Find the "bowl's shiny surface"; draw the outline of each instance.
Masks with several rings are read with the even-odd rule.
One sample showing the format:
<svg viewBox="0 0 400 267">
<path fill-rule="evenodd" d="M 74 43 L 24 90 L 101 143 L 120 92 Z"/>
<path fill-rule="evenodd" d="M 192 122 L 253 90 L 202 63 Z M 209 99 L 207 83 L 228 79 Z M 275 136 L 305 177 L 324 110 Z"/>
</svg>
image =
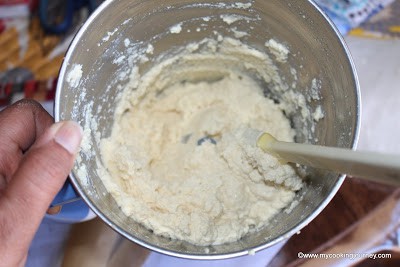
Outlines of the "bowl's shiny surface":
<svg viewBox="0 0 400 267">
<path fill-rule="evenodd" d="M 321 81 L 321 99 L 316 103 L 322 106 L 325 116 L 316 126 L 315 132 L 311 139 L 299 133 L 297 137 L 298 142 L 317 140 L 319 144 L 342 147 L 354 148 L 357 142 L 360 116 L 360 104 L 359 87 L 355 69 L 348 51 L 338 32 L 315 5 L 309 0 L 283 0 L 253 1 L 251 8 L 221 7 L 220 1 L 205 0 L 201 1 L 180 0 L 154 1 L 108 0 L 99 7 L 77 34 L 67 54 L 61 70 L 57 90 L 55 109 L 56 120 L 74 120 L 83 123 L 87 117 L 94 117 L 101 137 L 109 137 L 113 120 L 113 110 L 119 90 L 118 84 L 124 85 L 128 81 L 115 79 L 121 71 L 118 65 L 112 63 L 116 51 L 125 51 L 124 38 L 141 41 L 144 46 L 150 39 L 155 46 L 154 57 L 174 46 L 181 46 L 193 41 L 197 41 L 212 35 L 212 31 L 216 28 L 224 34 L 225 23 L 209 22 L 216 24 L 197 33 L 198 20 L 192 19 L 207 16 L 218 16 L 222 14 L 237 14 L 258 19 L 237 25 L 239 30 L 250 32 L 246 43 L 259 49 L 266 49 L 264 41 L 273 38 L 282 42 L 297 56 L 289 58 L 288 63 L 297 67 L 298 74 L 297 87 L 300 93 L 306 94 L 312 79 L 316 77 Z M 123 214 L 104 187 L 95 167 L 100 161 L 99 147 L 93 141 L 92 156 L 82 155 L 82 160 L 74 167 L 71 177 L 76 188 L 95 213 L 114 229 L 129 239 L 153 250 L 170 255 L 196 259 L 220 259 L 243 255 L 263 249 L 288 238 L 310 222 L 327 204 L 338 190 L 345 176 L 318 170 L 308 169 L 307 185 L 299 194 L 299 203 L 290 214 L 283 212 L 262 231 L 249 234 L 237 242 L 205 248 L 177 240 L 170 240 L 156 235 Z M 178 35 L 166 35 L 161 38 L 154 38 L 181 21 L 185 21 L 194 30 Z M 77 88 L 73 88 L 67 81 L 67 75 L 75 63 L 82 65 L 82 78 Z M 289 84 L 293 78 L 289 67 L 281 66 L 280 72 Z M 79 165 L 85 165 L 88 177 L 79 177 Z M 299 121 L 295 116 L 291 119 L 296 127 L 303 127 Z M 92 105 L 90 110 L 86 108 L 88 104 Z"/>
</svg>

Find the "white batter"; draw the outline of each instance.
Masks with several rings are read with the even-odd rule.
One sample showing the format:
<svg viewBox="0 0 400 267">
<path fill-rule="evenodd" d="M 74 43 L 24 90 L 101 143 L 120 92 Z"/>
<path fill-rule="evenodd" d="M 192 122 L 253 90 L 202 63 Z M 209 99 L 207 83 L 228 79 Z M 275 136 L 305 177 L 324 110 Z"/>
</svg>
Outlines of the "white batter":
<svg viewBox="0 0 400 267">
<path fill-rule="evenodd" d="M 269 132 L 280 140 L 293 141 L 294 132 L 279 105 L 264 97 L 261 87 L 250 77 L 233 69 L 226 69 L 217 74 L 208 82 L 193 77 L 204 76 L 203 66 L 193 67 L 194 75 L 189 80 L 182 82 L 168 80 L 160 83 L 156 80 L 168 75 L 157 74 L 147 80 L 134 78 L 138 73 L 134 70 L 132 76 L 136 84 L 130 84 L 128 90 L 135 89 L 125 94 L 116 113 L 116 120 L 110 137 L 102 140 L 101 147 L 103 161 L 108 173 L 101 178 L 125 214 L 151 229 L 157 234 L 190 242 L 199 245 L 219 244 L 236 241 L 249 232 L 259 229 L 266 225 L 271 218 L 292 202 L 296 191 L 302 187 L 302 182 L 291 166 L 281 164 L 276 158 L 263 152 L 258 148 L 241 141 L 241 130 L 247 127 Z M 204 137 L 212 137 L 199 144 L 198 141 Z M 185 57 L 181 57 L 178 62 L 185 62 Z"/>
</svg>

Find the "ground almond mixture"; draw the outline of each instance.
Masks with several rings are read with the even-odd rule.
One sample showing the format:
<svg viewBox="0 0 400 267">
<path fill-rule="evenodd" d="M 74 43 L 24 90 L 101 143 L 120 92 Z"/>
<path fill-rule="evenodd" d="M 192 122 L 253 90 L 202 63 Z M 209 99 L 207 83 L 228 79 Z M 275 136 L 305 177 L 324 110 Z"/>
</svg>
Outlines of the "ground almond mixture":
<svg viewBox="0 0 400 267">
<path fill-rule="evenodd" d="M 302 187 L 302 181 L 291 166 L 279 162 L 276 158 L 241 140 L 243 130 L 250 128 L 268 132 L 281 140 L 293 141 L 294 133 L 287 118 L 283 115 L 282 106 L 269 99 L 264 97 L 262 88 L 253 78 L 234 68 L 214 68 L 221 71 L 209 71 L 213 79 L 206 81 L 195 77 L 208 76 L 203 66 L 208 66 L 207 60 L 199 60 L 199 67 L 191 63 L 180 69 L 186 71 L 187 79 L 168 79 L 159 73 L 138 78 L 137 70 L 133 70 L 132 78 L 135 82 L 123 96 L 118 108 L 111 136 L 101 141 L 102 158 L 107 172 L 102 178 L 106 186 L 124 212 L 138 222 L 153 230 L 157 234 L 199 245 L 219 244 L 236 241 L 249 232 L 257 230 L 266 225 L 270 219 L 293 201 L 296 191 Z M 179 64 L 185 65 L 185 56 L 181 56 L 172 70 L 179 69 Z M 230 63 L 232 51 L 228 49 L 226 60 Z M 159 82 L 163 76 L 167 81 Z M 188 55 L 187 62 L 191 61 Z"/>
</svg>

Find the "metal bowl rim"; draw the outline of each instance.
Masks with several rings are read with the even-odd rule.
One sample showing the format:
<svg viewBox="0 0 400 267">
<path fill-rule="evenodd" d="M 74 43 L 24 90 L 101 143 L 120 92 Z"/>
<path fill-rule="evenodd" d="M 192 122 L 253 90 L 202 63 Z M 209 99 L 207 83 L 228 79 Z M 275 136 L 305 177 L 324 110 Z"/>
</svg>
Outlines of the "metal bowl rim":
<svg viewBox="0 0 400 267">
<path fill-rule="evenodd" d="M 339 175 L 336 183 L 329 194 L 313 213 L 292 229 L 288 231 L 284 234 L 267 243 L 260 245 L 256 247 L 236 252 L 221 254 L 215 254 L 211 255 L 207 254 L 201 255 L 202 254 L 195 255 L 176 252 L 161 248 L 143 241 L 134 237 L 114 223 L 98 209 L 96 205 L 89 199 L 84 190 L 80 187 L 75 174 L 71 171 L 70 178 L 75 188 L 94 213 L 113 229 L 126 238 L 142 246 L 154 251 L 171 256 L 188 259 L 205 260 L 225 259 L 247 255 L 267 248 L 286 240 L 295 234 L 312 221 L 328 204 L 336 194 L 344 181 L 346 175 Z M 70 63 L 70 59 L 78 43 L 84 35 L 88 28 L 98 15 L 106 9 L 114 0 L 106 0 L 90 16 L 77 33 L 68 49 L 60 70 L 56 90 L 54 106 L 54 116 L 56 122 L 60 121 L 60 114 L 61 90 L 67 68 Z M 356 123 L 354 131 L 354 137 L 351 148 L 355 150 L 358 144 L 361 118 L 361 97 L 359 81 L 354 62 L 347 45 L 344 40 L 339 31 L 327 15 L 321 10 L 319 6 L 311 0 L 305 0 L 317 10 L 326 21 L 334 32 L 341 44 L 345 52 L 352 71 L 354 80 L 357 105 Z"/>
</svg>

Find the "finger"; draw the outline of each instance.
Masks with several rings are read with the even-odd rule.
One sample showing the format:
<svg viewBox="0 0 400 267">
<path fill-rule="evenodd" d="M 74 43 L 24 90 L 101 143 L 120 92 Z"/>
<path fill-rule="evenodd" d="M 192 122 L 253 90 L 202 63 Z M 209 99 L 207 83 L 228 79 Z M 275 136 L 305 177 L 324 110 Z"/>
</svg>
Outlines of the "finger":
<svg viewBox="0 0 400 267">
<path fill-rule="evenodd" d="M 17 102 L 0 112 L 0 125 L 5 128 L 0 133 L 0 141 L 3 143 L 11 143 L 23 151 L 27 150 L 40 135 L 42 135 L 45 130 L 53 124 L 53 119 L 39 103 L 33 100 L 24 99 Z M 11 146 L 0 146 L 1 152 L 8 152 L 3 149 L 7 149 Z"/>
<path fill-rule="evenodd" d="M 1 187 L 3 189 L 18 166 L 23 154 L 44 131 L 53 124 L 53 119 L 43 108 L 38 102 L 26 99 L 17 102 L 0 112 L 0 124 L 2 128 L 0 131 L 0 175 L 3 181 Z"/>
<path fill-rule="evenodd" d="M 78 124 L 73 122 L 61 122 L 50 127 L 27 152 L 5 191 L 0 200 L 0 209 L 3 213 L 10 215 L 5 220 L 11 223 L 5 223 L 5 227 L 12 227 L 12 231 L 9 231 L 9 243 L 22 251 L 29 249 L 25 246 L 29 245 L 45 213 L 53 198 L 63 185 L 68 174 L 72 168 L 75 156 L 82 138 L 82 130 Z"/>
</svg>

